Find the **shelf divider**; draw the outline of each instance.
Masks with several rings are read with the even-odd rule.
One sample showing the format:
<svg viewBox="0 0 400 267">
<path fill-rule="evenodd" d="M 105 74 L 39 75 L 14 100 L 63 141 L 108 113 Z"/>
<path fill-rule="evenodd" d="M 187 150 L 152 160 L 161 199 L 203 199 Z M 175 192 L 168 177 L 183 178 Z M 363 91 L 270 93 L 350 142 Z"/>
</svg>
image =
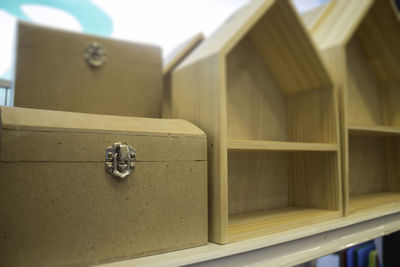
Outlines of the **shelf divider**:
<svg viewBox="0 0 400 267">
<path fill-rule="evenodd" d="M 350 125 L 349 124 L 348 129 L 350 135 L 355 135 L 376 136 L 391 136 L 400 135 L 400 127 L 387 126 L 375 125 Z"/>
<path fill-rule="evenodd" d="M 249 151 L 253 150 L 258 151 L 338 151 L 338 144 L 320 143 L 310 143 L 298 142 L 276 141 L 247 140 L 232 139 L 228 141 L 228 150 L 233 151 Z"/>
</svg>

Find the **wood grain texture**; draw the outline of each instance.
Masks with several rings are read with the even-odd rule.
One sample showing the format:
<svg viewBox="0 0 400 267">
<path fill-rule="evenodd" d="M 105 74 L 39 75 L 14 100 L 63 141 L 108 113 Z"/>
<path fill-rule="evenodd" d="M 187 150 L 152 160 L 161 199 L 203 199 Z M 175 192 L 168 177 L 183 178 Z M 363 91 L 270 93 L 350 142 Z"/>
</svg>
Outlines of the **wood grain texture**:
<svg viewBox="0 0 400 267">
<path fill-rule="evenodd" d="M 301 23 L 299 23 L 297 15 L 293 7 L 286 1 L 277 1 L 277 3 L 271 7 L 267 15 L 262 17 L 249 33 L 250 38 L 274 76 L 283 93 L 288 94 L 326 87 L 331 85 L 331 80 L 324 67 L 314 44 L 310 39 Z"/>
<path fill-rule="evenodd" d="M 261 150 L 276 151 L 338 151 L 338 144 L 313 143 L 291 142 L 268 141 L 250 140 L 238 140 L 232 139 L 228 141 L 228 147 L 229 151 L 239 150 L 246 151 L 258 150 L 263 151 Z"/>
<path fill-rule="evenodd" d="M 178 68 L 173 74 L 172 116 L 175 118 L 184 118 L 197 125 L 207 133 L 208 163 L 209 220 L 209 236 L 210 240 L 218 242 L 226 242 L 226 235 L 228 219 L 228 201 L 227 168 L 226 127 L 226 105 L 221 89 L 223 81 L 219 79 L 219 75 L 225 77 L 224 69 L 220 67 L 223 63 L 222 60 L 215 56 L 203 60 L 191 65 L 186 68 Z"/>
<path fill-rule="evenodd" d="M 227 95 L 228 129 L 228 138 L 235 139 L 244 139 L 267 140 L 283 141 L 287 140 L 287 130 L 285 104 L 285 98 L 269 69 L 264 63 L 257 50 L 247 37 L 237 45 L 227 57 Z"/>
<path fill-rule="evenodd" d="M 202 33 L 199 33 L 195 35 L 186 40 L 180 44 L 175 48 L 167 55 L 163 61 L 163 75 L 166 75 L 172 72 L 179 64 L 181 62 L 199 45 L 202 43 L 205 37 Z"/>
<path fill-rule="evenodd" d="M 350 197 L 352 196 L 365 194 L 376 193 L 384 191 L 384 178 L 386 174 L 385 162 L 384 139 L 375 137 L 357 136 L 350 136 L 349 141 L 349 163 L 350 169 L 349 173 L 350 177 L 349 185 L 350 189 Z"/>
<path fill-rule="evenodd" d="M 163 91 L 162 114 L 162 118 L 171 118 L 171 103 L 172 99 L 171 94 L 172 87 L 171 80 L 172 71 L 198 46 L 199 46 L 204 39 L 204 35 L 201 33 L 199 33 L 184 42 L 177 47 L 172 51 L 167 56 L 163 61 Z"/>
<path fill-rule="evenodd" d="M 289 161 L 287 153 L 272 152 L 229 152 L 228 157 L 228 178 L 229 206 L 229 215 L 266 210 L 274 208 L 285 207 L 289 205 L 289 173 L 288 171 Z"/>
<path fill-rule="evenodd" d="M 271 234 L 303 227 L 306 225 L 310 225 L 321 222 L 332 220 L 338 217 L 338 212 L 319 209 L 312 209 L 297 207 L 286 207 L 284 208 L 279 208 L 261 212 L 256 212 L 230 216 L 229 225 L 229 241 L 234 242 L 245 239 L 251 238 L 255 238 L 259 236 Z"/>
<path fill-rule="evenodd" d="M 339 127 L 337 101 L 333 88 L 321 88 L 318 90 L 314 90 L 288 95 L 286 98 L 286 113 L 288 129 L 288 140 L 298 142 L 304 142 L 327 143 L 334 144 L 338 143 Z"/>
<path fill-rule="evenodd" d="M 399 60 L 400 52 L 396 48 L 400 46 L 400 24 L 393 11 L 390 1 L 375 0 L 353 1 L 337 0 L 330 8 L 326 6 L 303 15 L 304 20 L 319 48 L 338 89 L 341 127 L 343 188 L 344 196 L 344 208 L 345 214 L 357 214 L 358 208 L 350 207 L 349 197 L 365 195 L 365 200 L 373 193 L 381 193 L 389 191 L 398 192 L 398 185 L 400 177 L 398 171 L 398 148 L 395 136 L 398 135 L 399 113 Z"/>
<path fill-rule="evenodd" d="M 381 99 L 378 80 L 377 80 L 368 63 L 362 49 L 358 44 L 358 39 L 353 38 L 347 46 L 347 59 L 348 81 L 347 93 L 348 103 L 348 124 L 373 125 L 378 125 L 382 124 Z"/>
<path fill-rule="evenodd" d="M 338 168 L 338 157 L 336 152 L 295 152 L 290 154 L 289 163 L 289 204 L 296 206 L 308 208 L 316 208 L 321 209 L 341 211 L 342 207 L 341 188 L 342 187 Z"/>
<path fill-rule="evenodd" d="M 335 6 L 337 2 L 337 0 L 332 0 L 325 3 L 302 14 L 302 18 L 304 23 L 309 31 L 312 32 L 316 31 L 320 25 L 324 22 L 324 20 L 329 14 Z"/>
<path fill-rule="evenodd" d="M 346 1 L 348 0 L 331 0 L 335 2 L 327 12 L 320 12 L 310 11 L 302 17 L 307 17 L 304 21 L 307 27 L 311 32 L 315 41 L 320 49 L 326 49 L 333 46 L 345 45 L 353 35 L 369 10 L 374 1 L 375 0 Z M 319 20 L 318 24 L 314 23 Z"/>
<path fill-rule="evenodd" d="M 349 124 L 348 127 L 349 135 L 362 135 L 383 136 L 387 136 L 394 135 L 392 136 L 400 135 L 400 128 L 398 127 L 385 126 L 375 125 L 370 126 L 370 125 L 365 126 L 363 125 L 353 125 Z"/>
<path fill-rule="evenodd" d="M 334 93 L 334 86 L 325 64 L 290 1 L 284 0 L 276 1 L 256 0 L 241 9 L 229 19 L 211 36 L 207 39 L 174 70 L 172 78 L 172 103 L 173 117 L 184 118 L 196 124 L 208 134 L 209 160 L 210 240 L 222 244 L 233 241 L 228 230 L 228 215 L 257 211 L 267 212 L 276 207 L 286 208 L 290 206 L 290 201 L 297 203 L 306 209 L 316 207 L 333 211 L 336 217 L 341 210 L 341 189 L 339 153 L 337 147 L 339 140 L 337 97 Z M 294 181 L 299 184 L 305 183 L 307 188 L 301 186 L 294 197 L 294 190 L 290 184 Z M 252 236 L 244 234 L 236 240 Z M 319 164 L 319 168 L 312 168 L 313 164 Z M 322 152 L 304 152 L 313 150 Z M 307 197 L 308 193 L 316 195 Z"/>
<path fill-rule="evenodd" d="M 177 68 L 184 68 L 198 61 L 201 61 L 213 55 L 218 54 L 223 50 L 226 55 L 242 39 L 259 19 L 269 10 L 271 6 L 275 4 L 276 0 L 254 0 L 251 4 L 247 4 L 226 20 L 212 35 L 208 36 L 207 41 L 204 42 Z"/>
<path fill-rule="evenodd" d="M 400 204 L 400 193 L 394 193 L 382 192 L 384 193 L 362 194 L 364 195 L 354 196 L 350 197 L 349 204 L 349 214 L 352 214 L 354 218 L 354 216 L 362 212 L 369 213 L 371 209 L 378 209 L 380 210 L 385 209 L 389 211 L 394 208 L 398 208 Z"/>
<path fill-rule="evenodd" d="M 135 118 L 1 107 L 0 112 L 0 221 L 0 266 L 40 266 L 89 265 L 95 263 L 141 256 L 207 244 L 207 174 L 206 137 L 198 128 L 180 120 L 141 119 Z M 135 171 L 124 180 L 115 179 L 105 171 L 104 160 L 106 147 L 120 141 L 126 141 L 137 150 L 137 161 Z M 109 133 L 104 129 L 109 121 L 110 125 Z M 83 124 L 85 120 L 90 127 L 85 130 Z M 125 127 L 120 120 L 127 122 L 129 126 Z M 118 124 L 124 129 L 118 131 Z M 158 120 L 163 126 L 157 127 Z M 140 131 L 142 125 L 145 131 Z"/>
<path fill-rule="evenodd" d="M 157 118 L 161 117 L 162 84 L 161 61 L 161 51 L 159 47 L 114 40 L 100 37 L 68 32 L 20 22 L 18 27 L 17 56 L 15 67 L 14 94 L 14 105 L 20 107 L 115 115 L 128 116 L 150 117 Z M 94 41 L 100 43 L 106 51 L 106 63 L 101 67 L 95 69 L 89 66 L 84 59 L 85 48 Z"/>
</svg>

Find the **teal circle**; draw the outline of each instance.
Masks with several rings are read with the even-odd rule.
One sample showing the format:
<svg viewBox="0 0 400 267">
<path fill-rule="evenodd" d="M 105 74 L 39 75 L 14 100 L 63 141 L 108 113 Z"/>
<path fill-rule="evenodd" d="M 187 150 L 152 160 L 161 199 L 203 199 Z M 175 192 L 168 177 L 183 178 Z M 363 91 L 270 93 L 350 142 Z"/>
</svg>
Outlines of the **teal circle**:
<svg viewBox="0 0 400 267">
<path fill-rule="evenodd" d="M 34 4 L 47 6 L 57 8 L 66 12 L 75 17 L 81 24 L 84 32 L 87 33 L 105 36 L 111 36 L 113 25 L 111 18 L 101 9 L 88 0 L 0 0 L 0 7 L 12 15 L 22 20 L 31 21 L 31 19 L 25 14 L 21 8 L 22 5 L 29 4 Z"/>
</svg>

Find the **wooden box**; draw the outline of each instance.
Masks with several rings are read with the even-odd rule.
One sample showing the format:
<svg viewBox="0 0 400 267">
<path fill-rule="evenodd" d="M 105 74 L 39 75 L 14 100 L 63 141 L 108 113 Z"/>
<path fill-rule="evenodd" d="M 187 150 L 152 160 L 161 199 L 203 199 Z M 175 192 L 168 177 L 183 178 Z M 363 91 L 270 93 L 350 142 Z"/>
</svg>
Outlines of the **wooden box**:
<svg viewBox="0 0 400 267">
<path fill-rule="evenodd" d="M 14 98 L 14 106 L 33 108 L 101 114 L 157 118 L 161 117 L 162 85 L 162 69 L 161 48 L 154 46 L 128 42 L 54 29 L 23 22 L 19 22 L 18 26 L 15 69 Z M 97 67 L 90 64 L 104 64 Z M 94 43 L 100 44 L 98 48 Z"/>
<path fill-rule="evenodd" d="M 0 162 L 0 266 L 35 266 L 86 265 L 203 245 L 207 243 L 207 184 L 206 137 L 202 131 L 188 122 L 181 120 L 167 120 L 124 117 L 5 107 L 1 107 Z M 106 148 L 117 142 L 126 142 L 136 150 L 136 168 L 129 176 L 122 179 L 108 173 L 105 166 Z M 118 171 L 123 172 L 123 163 L 118 163 Z M 122 159 L 123 149 L 121 153 L 115 159 Z"/>
<path fill-rule="evenodd" d="M 284 232 L 304 227 L 316 230 L 313 224 L 341 216 L 341 181 L 339 167 L 338 139 L 339 135 L 337 102 L 331 79 L 303 25 L 290 1 L 253 1 L 228 20 L 217 32 L 206 40 L 176 68 L 173 74 L 172 116 L 186 119 L 198 125 L 208 134 L 209 187 L 209 239 L 219 243 L 227 243 L 258 236 L 280 233 L 290 239 Z"/>
<path fill-rule="evenodd" d="M 342 138 L 344 191 L 344 210 L 347 215 L 360 216 L 365 219 L 383 215 L 391 212 L 400 211 L 400 60 L 400 22 L 396 17 L 399 11 L 387 0 L 376 0 L 352 1 L 340 0 L 329 3 L 304 15 L 304 20 L 321 50 L 337 85 L 340 89 L 339 94 L 340 98 Z"/>
</svg>

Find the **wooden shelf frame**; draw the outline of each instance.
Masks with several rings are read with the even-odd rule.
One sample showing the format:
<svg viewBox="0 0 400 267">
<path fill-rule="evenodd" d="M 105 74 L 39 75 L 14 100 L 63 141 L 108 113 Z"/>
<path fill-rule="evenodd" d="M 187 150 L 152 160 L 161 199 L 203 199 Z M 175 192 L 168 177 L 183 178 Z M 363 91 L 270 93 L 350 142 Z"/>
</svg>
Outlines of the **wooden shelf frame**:
<svg viewBox="0 0 400 267">
<path fill-rule="evenodd" d="M 356 214 L 366 212 L 375 212 L 375 206 L 386 206 L 392 203 L 392 208 L 396 208 L 399 204 L 396 197 L 392 197 L 391 193 L 400 192 L 400 173 L 398 169 L 400 154 L 400 107 L 398 103 L 400 99 L 400 52 L 395 48 L 400 47 L 400 23 L 395 14 L 391 1 L 369 0 L 357 1 L 335 0 L 329 3 L 302 15 L 303 19 L 317 44 L 332 76 L 339 89 L 338 93 L 341 118 L 341 139 L 344 209 L 346 215 Z M 375 202 L 368 210 L 368 204 Z M 376 193 L 381 195 L 378 199 Z"/>
<path fill-rule="evenodd" d="M 273 141 L 247 140 L 228 140 L 228 150 L 233 151 L 250 150 L 261 151 L 265 150 L 266 151 L 338 151 L 338 144 L 316 143 L 293 142 Z"/>
<path fill-rule="evenodd" d="M 400 134 L 400 127 L 389 126 L 373 125 L 365 125 L 367 126 L 359 125 L 348 125 L 349 136 L 350 135 L 364 135 L 369 136 L 367 135 L 376 136 L 399 136 Z"/>
<path fill-rule="evenodd" d="M 335 210 L 340 217 L 342 207 L 340 167 L 338 106 L 334 85 L 317 49 L 307 32 L 290 0 L 255 0 L 238 11 L 212 35 L 205 40 L 172 72 L 172 117 L 186 119 L 197 125 L 207 133 L 208 141 L 209 187 L 209 239 L 220 244 L 232 242 L 233 236 L 229 233 L 230 215 L 258 211 L 268 212 L 276 208 L 296 206 L 307 209 Z M 295 228 L 300 225 L 291 225 Z"/>
<path fill-rule="evenodd" d="M 329 222 L 316 223 L 312 228 L 283 232 L 224 245 L 210 243 L 206 246 L 146 257 L 99 265 L 99 267 L 120 267 L 143 266 L 149 267 L 176 266 L 195 264 L 199 266 L 230 266 L 234 267 L 246 265 L 265 266 L 294 266 L 350 247 L 381 236 L 387 235 L 400 230 L 400 209 L 379 209 L 375 215 L 377 217 L 371 217 L 371 213 L 365 213 L 361 216 L 351 216 L 339 218 Z"/>
</svg>

